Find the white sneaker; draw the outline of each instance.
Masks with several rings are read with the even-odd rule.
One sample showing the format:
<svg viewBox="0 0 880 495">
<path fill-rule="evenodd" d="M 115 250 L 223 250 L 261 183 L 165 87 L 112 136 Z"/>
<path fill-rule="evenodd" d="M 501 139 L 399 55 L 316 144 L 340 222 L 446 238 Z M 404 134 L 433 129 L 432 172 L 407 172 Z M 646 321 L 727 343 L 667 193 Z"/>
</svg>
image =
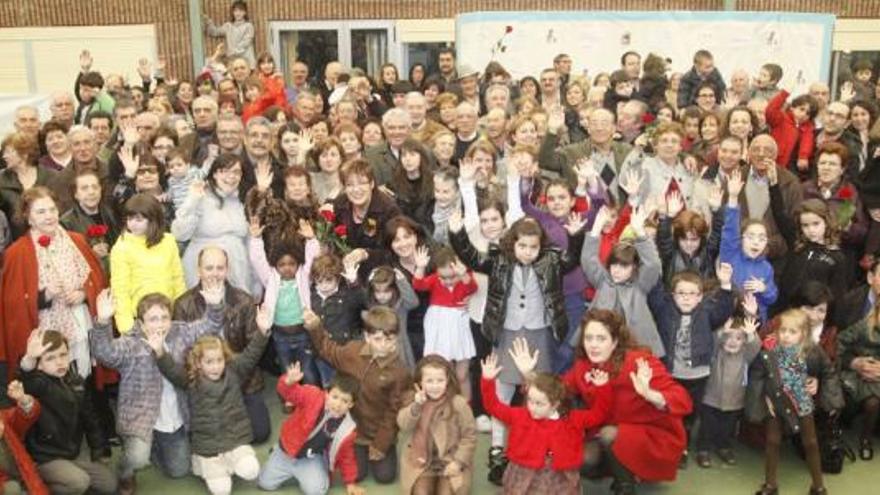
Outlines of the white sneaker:
<svg viewBox="0 0 880 495">
<path fill-rule="evenodd" d="M 492 422 L 489 417 L 485 415 L 478 416 L 475 421 L 476 423 L 476 430 L 480 433 L 491 433 L 492 429 Z"/>
</svg>

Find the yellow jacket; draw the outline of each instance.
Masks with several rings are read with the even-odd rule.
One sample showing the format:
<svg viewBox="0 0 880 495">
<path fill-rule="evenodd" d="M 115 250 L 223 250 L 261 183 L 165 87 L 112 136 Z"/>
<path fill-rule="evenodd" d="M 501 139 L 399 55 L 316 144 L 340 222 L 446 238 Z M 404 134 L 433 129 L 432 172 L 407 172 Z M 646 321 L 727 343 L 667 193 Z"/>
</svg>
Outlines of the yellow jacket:
<svg viewBox="0 0 880 495">
<path fill-rule="evenodd" d="M 120 333 L 126 333 L 133 327 L 138 302 L 145 295 L 158 292 L 167 296 L 173 301 L 186 290 L 181 262 L 177 244 L 173 235 L 166 233 L 158 244 L 148 248 L 145 236 L 139 236 L 126 232 L 115 243 L 110 254 L 111 279 L 110 284 L 116 303 L 115 322 Z"/>
</svg>

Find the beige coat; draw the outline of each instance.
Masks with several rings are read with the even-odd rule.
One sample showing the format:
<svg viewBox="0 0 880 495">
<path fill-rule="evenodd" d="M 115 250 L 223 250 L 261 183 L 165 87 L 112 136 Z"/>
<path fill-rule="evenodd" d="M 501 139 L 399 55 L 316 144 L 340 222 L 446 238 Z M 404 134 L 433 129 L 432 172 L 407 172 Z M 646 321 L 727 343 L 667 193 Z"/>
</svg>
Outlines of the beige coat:
<svg viewBox="0 0 880 495">
<path fill-rule="evenodd" d="M 476 432 L 473 414 L 466 400 L 458 394 L 453 399 L 450 407 L 439 409 L 435 415 L 431 427 L 432 438 L 442 459 L 447 462 L 455 460 L 463 469 L 460 475 L 450 478 L 450 482 L 456 495 L 471 493 L 474 455 L 476 446 Z M 403 439 L 400 463 L 400 485 L 402 494 L 410 495 L 415 482 L 425 469 L 418 465 L 411 451 L 411 440 L 419 419 L 412 411 L 414 403 L 410 403 L 399 411 L 397 420 Z"/>
</svg>

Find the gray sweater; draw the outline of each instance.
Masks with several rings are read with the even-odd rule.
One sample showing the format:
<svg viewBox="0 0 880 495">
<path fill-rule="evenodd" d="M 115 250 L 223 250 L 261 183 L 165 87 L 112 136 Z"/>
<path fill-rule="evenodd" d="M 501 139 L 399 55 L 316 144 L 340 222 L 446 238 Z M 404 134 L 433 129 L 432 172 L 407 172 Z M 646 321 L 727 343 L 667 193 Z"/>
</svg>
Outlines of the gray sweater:
<svg viewBox="0 0 880 495">
<path fill-rule="evenodd" d="M 743 345 L 737 353 L 729 353 L 724 350 L 725 343 L 731 334 L 722 333 L 716 338 L 715 351 L 712 361 L 710 374 L 707 382 L 703 399 L 704 404 L 723 411 L 736 411 L 744 408 L 748 371 L 749 365 L 759 352 L 761 347 L 761 341 L 754 334 Z"/>
<path fill-rule="evenodd" d="M 120 381 L 116 431 L 123 436 L 134 436 L 146 440 L 151 440 L 154 425 L 158 417 L 163 385 L 162 377 L 151 349 L 146 342 L 140 323 L 136 322 L 132 330 L 124 336 L 114 339 L 110 325 L 98 325 L 90 331 L 89 336 L 92 356 L 103 365 L 118 370 L 121 376 Z M 176 363 L 183 363 L 187 352 L 194 342 L 203 335 L 223 335 L 223 305 L 209 305 L 204 318 L 189 323 L 174 321 L 165 339 L 169 352 L 165 354 Z M 186 396 L 177 390 L 182 417 L 187 420 L 185 404 Z"/>
</svg>

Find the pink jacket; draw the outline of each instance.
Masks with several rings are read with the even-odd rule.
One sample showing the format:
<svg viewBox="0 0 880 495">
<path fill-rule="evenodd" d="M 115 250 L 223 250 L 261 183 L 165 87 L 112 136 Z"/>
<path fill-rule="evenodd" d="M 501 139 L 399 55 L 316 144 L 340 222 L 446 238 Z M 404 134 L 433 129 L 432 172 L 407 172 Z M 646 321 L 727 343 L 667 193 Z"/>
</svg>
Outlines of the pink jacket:
<svg viewBox="0 0 880 495">
<path fill-rule="evenodd" d="M 250 237 L 249 246 L 249 257 L 254 271 L 265 289 L 263 301 L 269 309 L 271 318 L 274 322 L 274 313 L 281 281 L 281 276 L 269 263 L 267 259 L 263 240 L 259 237 Z M 305 245 L 305 263 L 298 268 L 295 277 L 301 303 L 303 309 L 310 309 L 310 272 L 312 263 L 320 251 L 320 243 L 315 239 L 309 239 Z"/>
</svg>

